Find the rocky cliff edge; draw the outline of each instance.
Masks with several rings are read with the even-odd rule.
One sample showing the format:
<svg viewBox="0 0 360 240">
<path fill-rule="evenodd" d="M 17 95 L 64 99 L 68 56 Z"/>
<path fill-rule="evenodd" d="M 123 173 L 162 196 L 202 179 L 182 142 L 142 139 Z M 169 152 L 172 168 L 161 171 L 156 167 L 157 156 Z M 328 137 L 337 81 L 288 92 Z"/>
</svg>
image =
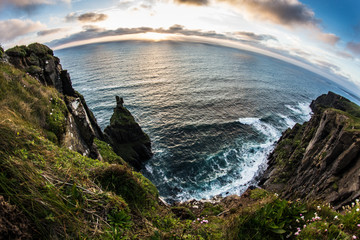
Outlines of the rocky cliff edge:
<svg viewBox="0 0 360 240">
<path fill-rule="evenodd" d="M 54 55 L 52 50 L 46 46 L 38 43 L 34 43 L 27 46 L 17 46 L 6 51 L 5 54 L 1 51 L 1 58 L 15 66 L 17 68 L 23 70 L 37 79 L 42 84 L 46 86 L 53 86 L 58 92 L 63 94 L 63 100 L 67 108 L 61 109 L 57 115 L 55 109 L 50 118 L 57 118 L 53 121 L 62 121 L 60 128 L 53 129 L 51 125 L 56 124 L 48 124 L 47 128 L 56 135 L 56 141 L 62 145 L 83 155 L 96 159 L 102 158 L 94 141 L 95 138 L 108 142 L 114 149 L 117 154 L 121 156 L 136 169 L 140 169 L 142 162 L 146 161 L 152 156 L 150 139 L 136 122 L 130 112 L 118 101 L 109 125 L 105 130 L 105 136 L 97 123 L 96 119 L 91 111 L 88 107 L 82 95 L 73 89 L 69 73 L 62 69 L 59 58 Z M 52 100 L 54 105 L 62 105 L 61 101 Z"/>
<path fill-rule="evenodd" d="M 329 203 L 337 208 L 350 203 L 360 196 L 360 107 L 343 97 L 331 92 L 327 94 L 322 95 L 312 102 L 310 106 L 313 112 L 311 119 L 302 125 L 298 124 L 284 132 L 275 149 L 269 157 L 268 168 L 259 184 L 265 188 L 278 192 L 284 197 L 294 199 L 299 198 L 313 200 L 321 200 Z"/>
</svg>

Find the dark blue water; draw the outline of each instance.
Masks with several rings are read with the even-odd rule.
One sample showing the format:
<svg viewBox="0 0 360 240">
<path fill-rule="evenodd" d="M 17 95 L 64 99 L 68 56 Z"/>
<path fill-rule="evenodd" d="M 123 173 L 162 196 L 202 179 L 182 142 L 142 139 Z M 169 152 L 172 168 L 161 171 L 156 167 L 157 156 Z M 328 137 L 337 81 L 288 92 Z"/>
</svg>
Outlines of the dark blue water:
<svg viewBox="0 0 360 240">
<path fill-rule="evenodd" d="M 258 54 L 230 48 L 197 43 L 171 42 L 144 42 L 128 41 L 122 42 L 94 44 L 56 51 L 56 55 L 60 57 L 64 69 L 68 69 L 71 75 L 74 88 L 83 94 L 89 106 L 98 120 L 99 125 L 103 128 L 108 124 L 115 105 L 115 94 L 123 97 L 127 108 L 131 111 L 139 123 L 152 139 L 154 155 L 142 171 L 158 188 L 162 196 L 168 201 L 207 198 L 220 194 L 224 195 L 243 192 L 249 184 L 257 184 L 254 178 L 266 165 L 266 158 L 273 148 L 282 131 L 298 122 L 308 120 L 310 116 L 309 103 L 316 97 L 331 90 L 346 97 L 351 98 L 335 84 L 320 76 L 298 67 L 276 59 Z"/>
</svg>

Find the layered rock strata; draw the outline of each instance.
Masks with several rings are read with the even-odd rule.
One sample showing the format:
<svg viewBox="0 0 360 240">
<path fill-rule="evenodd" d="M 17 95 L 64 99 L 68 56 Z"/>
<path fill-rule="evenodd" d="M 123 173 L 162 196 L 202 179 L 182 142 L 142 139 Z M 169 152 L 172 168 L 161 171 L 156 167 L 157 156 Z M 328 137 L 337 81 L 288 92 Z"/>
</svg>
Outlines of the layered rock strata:
<svg viewBox="0 0 360 240">
<path fill-rule="evenodd" d="M 313 112 L 311 119 L 302 125 L 298 124 L 284 132 L 275 149 L 269 158 L 268 167 L 260 183 L 264 188 L 278 192 L 284 197 L 293 199 L 298 198 L 313 200 L 323 200 L 338 208 L 360 197 L 360 107 L 346 99 L 329 91 L 328 95 L 322 95 L 312 102 L 310 106 Z"/>
</svg>

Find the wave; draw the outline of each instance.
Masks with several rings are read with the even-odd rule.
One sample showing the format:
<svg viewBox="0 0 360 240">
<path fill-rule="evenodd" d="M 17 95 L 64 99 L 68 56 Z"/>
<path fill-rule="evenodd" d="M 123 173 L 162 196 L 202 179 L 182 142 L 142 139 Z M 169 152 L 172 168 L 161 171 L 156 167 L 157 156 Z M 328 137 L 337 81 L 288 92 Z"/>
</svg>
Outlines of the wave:
<svg viewBox="0 0 360 240">
<path fill-rule="evenodd" d="M 270 139 L 279 138 L 280 136 L 280 131 L 271 125 L 263 121 L 259 118 L 247 117 L 249 118 L 239 118 L 239 122 L 243 124 L 252 126 L 253 127 L 258 131 L 265 135 L 266 136 Z"/>
<path fill-rule="evenodd" d="M 285 107 L 292 111 L 294 113 L 299 117 L 300 117 L 302 121 L 308 121 L 310 119 L 312 112 L 311 108 L 309 103 L 298 103 L 297 105 L 293 106 L 289 105 L 285 105 Z"/>
</svg>

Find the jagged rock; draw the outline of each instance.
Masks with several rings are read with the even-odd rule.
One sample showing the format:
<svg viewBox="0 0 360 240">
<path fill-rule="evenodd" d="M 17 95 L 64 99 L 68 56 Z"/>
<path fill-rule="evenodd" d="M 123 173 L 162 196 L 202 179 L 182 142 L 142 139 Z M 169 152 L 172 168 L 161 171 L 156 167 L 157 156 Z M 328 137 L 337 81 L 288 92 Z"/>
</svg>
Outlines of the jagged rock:
<svg viewBox="0 0 360 240">
<path fill-rule="evenodd" d="M 303 198 L 313 200 L 322 200 L 330 203 L 337 208 L 347 204 L 360 197 L 360 132 L 359 125 L 360 107 L 351 102 L 345 98 L 335 94 L 331 92 L 321 96 L 311 103 L 311 107 L 314 113 L 309 122 L 302 125 L 298 124 L 286 131 L 278 142 L 277 146 L 273 152 L 269 157 L 269 166 L 260 182 L 262 187 L 281 193 L 282 197 L 293 198 Z"/>
<path fill-rule="evenodd" d="M 69 113 L 66 120 L 66 131 L 60 142 L 65 146 L 86 156 L 93 158 L 101 159 L 101 156 L 94 142 L 94 137 L 103 140 L 103 134 L 93 114 L 88 107 L 82 95 L 77 92 L 73 89 L 70 77 L 67 71 L 62 69 L 59 58 L 55 57 L 52 50 L 46 46 L 38 43 L 34 43 L 27 46 L 17 46 L 6 51 L 9 62 L 18 68 L 23 69 L 36 78 L 43 84 L 47 86 L 54 86 L 57 91 L 63 94 L 67 109 Z"/>
<path fill-rule="evenodd" d="M 130 112 L 123 106 L 123 99 L 117 96 L 116 97 L 116 101 L 117 103 L 110 121 L 110 125 L 105 128 L 104 132 L 105 136 L 105 140 L 110 144 L 116 153 L 129 163 L 136 169 L 140 169 L 144 161 L 148 160 L 152 156 L 151 147 L 151 143 L 148 135 L 144 133 L 138 123 L 137 124 Z"/>
</svg>

